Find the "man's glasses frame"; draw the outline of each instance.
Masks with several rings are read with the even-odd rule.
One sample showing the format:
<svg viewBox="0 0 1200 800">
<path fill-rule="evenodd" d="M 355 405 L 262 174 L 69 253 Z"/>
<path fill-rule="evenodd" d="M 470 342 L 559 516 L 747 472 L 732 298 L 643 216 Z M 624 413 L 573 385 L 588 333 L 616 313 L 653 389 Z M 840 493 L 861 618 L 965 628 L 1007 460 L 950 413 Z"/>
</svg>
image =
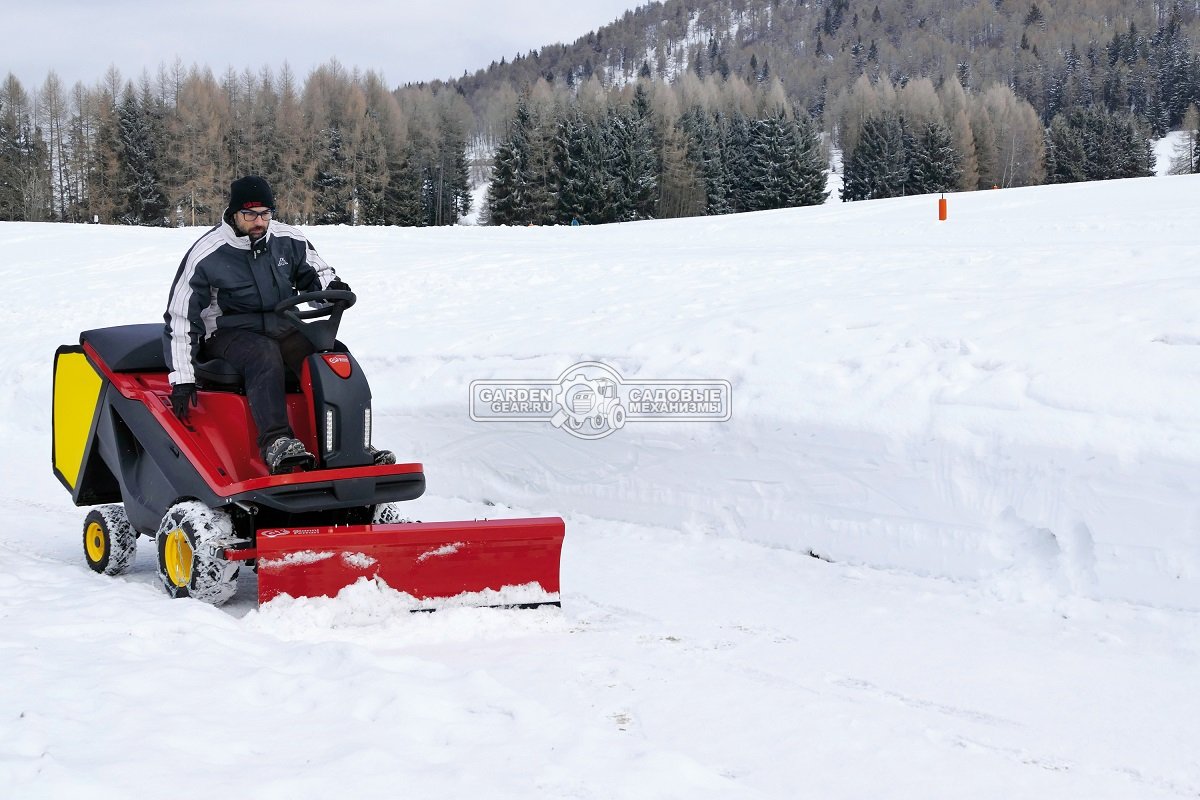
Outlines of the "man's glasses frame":
<svg viewBox="0 0 1200 800">
<path fill-rule="evenodd" d="M 245 221 L 249 222 L 261 218 L 270 220 L 275 210 L 268 208 L 261 211 L 257 211 L 250 209 L 240 209 L 238 212 Z"/>
</svg>

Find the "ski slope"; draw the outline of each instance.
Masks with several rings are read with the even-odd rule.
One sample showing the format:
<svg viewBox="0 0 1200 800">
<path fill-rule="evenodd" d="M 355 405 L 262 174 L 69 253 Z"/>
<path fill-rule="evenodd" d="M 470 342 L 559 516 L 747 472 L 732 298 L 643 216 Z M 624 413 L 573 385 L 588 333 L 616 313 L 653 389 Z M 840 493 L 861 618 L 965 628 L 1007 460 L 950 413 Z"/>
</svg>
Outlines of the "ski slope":
<svg viewBox="0 0 1200 800">
<path fill-rule="evenodd" d="M 114 580 L 87 571 L 80 548 L 82 515 L 49 472 L 52 351 L 88 328 L 159 320 L 179 258 L 201 231 L 0 223 L 0 259 L 6 283 L 5 380 L 0 387 L 0 513 L 0 794 L 22 798 L 226 797 L 633 798 L 1174 798 L 1200 795 L 1200 499 L 1200 274 L 1196 246 L 1200 177 L 1186 176 L 950 195 L 948 222 L 938 223 L 932 196 L 714 218 L 575 228 L 308 229 L 311 239 L 360 296 L 341 331 L 373 382 L 377 443 L 425 464 L 429 494 L 409 506 L 419 520 L 558 514 L 567 520 L 561 611 L 450 610 L 409 615 L 402 598 L 376 586 L 353 586 L 335 600 L 276 601 L 257 609 L 252 575 L 221 610 L 163 595 L 146 539 L 132 573 Z M 579 440 L 545 423 L 474 423 L 467 412 L 471 380 L 552 379 L 582 360 L 603 361 L 629 379 L 720 379 L 732 383 L 733 417 L 728 423 L 634 423 L 599 441 Z"/>
</svg>

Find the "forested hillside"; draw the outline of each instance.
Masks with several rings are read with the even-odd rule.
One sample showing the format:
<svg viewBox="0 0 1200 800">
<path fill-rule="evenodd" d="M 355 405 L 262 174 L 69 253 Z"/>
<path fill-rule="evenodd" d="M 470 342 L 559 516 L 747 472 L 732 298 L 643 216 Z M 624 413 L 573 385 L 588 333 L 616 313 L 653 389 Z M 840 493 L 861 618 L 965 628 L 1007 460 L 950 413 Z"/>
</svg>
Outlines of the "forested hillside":
<svg viewBox="0 0 1200 800">
<path fill-rule="evenodd" d="M 568 45 L 552 44 L 452 80 L 392 88 L 374 75 L 331 62 L 300 80 L 287 68 L 214 76 L 207 67 L 177 64 L 127 80 L 113 70 L 92 86 L 64 87 L 52 72 L 41 87 L 25 88 L 12 75 L 0 88 L 0 219 L 90 221 L 158 225 L 215 222 L 229 176 L 258 171 L 279 187 L 280 216 L 302 223 L 451 225 L 471 208 L 470 186 L 492 182 L 484 219 L 511 224 L 618 221 L 735 212 L 822 202 L 832 146 L 843 154 L 843 200 L 1150 174 L 1150 140 L 1172 129 L 1198 130 L 1200 2 L 1046 0 L 669 0 L 644 6 Z M 1195 134 L 1175 159 L 1175 171 L 1196 172 Z"/>
<path fill-rule="evenodd" d="M 540 79 L 572 85 L 597 75 L 605 84 L 627 83 L 640 75 L 670 81 L 689 71 L 699 76 L 741 77 L 758 83 L 771 76 L 779 78 L 789 97 L 819 116 L 830 97 L 850 87 L 861 74 L 900 86 L 915 78 L 956 78 L 967 92 L 979 92 L 996 83 L 1011 87 L 1018 97 L 1028 101 L 1046 124 L 1062 109 L 1100 104 L 1112 112 L 1130 111 L 1151 125 L 1156 136 L 1181 123 L 1188 104 L 1195 101 L 1200 90 L 1200 65 L 1195 47 L 1200 26 L 1200 3 L 1161 0 L 1040 0 L 735 0 L 669 0 L 647 4 L 569 45 L 552 45 L 499 63 L 451 82 L 473 99 L 508 85 L 521 86 Z"/>
<path fill-rule="evenodd" d="M 1200 65 L 1194 45 L 1196 6 L 1067 1 L 1052 8 L 1001 0 L 979 2 L 735 0 L 671 1 L 647 5 L 571 45 L 543 48 L 450 82 L 475 108 L 484 152 L 494 149 L 501 162 L 516 154 L 517 167 L 499 163 L 489 208 L 494 219 L 516 222 L 602 221 L 613 198 L 621 201 L 646 183 L 654 184 L 660 203 L 646 211 L 626 210 L 618 219 L 755 210 L 822 201 L 824 179 L 805 177 L 806 129 L 815 128 L 844 153 L 842 200 L 857 200 L 933 192 L 1151 175 L 1151 139 L 1177 127 L 1197 128 L 1196 100 L 1200 93 Z M 612 172 L 623 152 L 617 145 L 635 86 L 651 88 L 650 137 L 658 143 L 656 168 L 635 178 Z M 605 203 L 582 204 L 569 190 L 582 172 L 601 184 Z M 571 141 L 573 122 L 582 113 L 601 145 L 583 149 Z M 796 131 L 783 150 L 768 143 L 773 118 L 791 120 Z M 1195 147 L 1177 155 L 1179 171 L 1195 170 Z M 514 214 L 514 198 L 531 198 Z M 558 208 L 545 213 L 547 193 Z"/>
<path fill-rule="evenodd" d="M 39 90 L 29 92 L 10 74 L 0 88 L 0 220 L 57 220 L 149 225 L 213 224 L 220 218 L 231 178 L 252 172 L 266 176 L 275 189 L 281 219 L 308 224 L 374 224 L 429 225 L 453 224 L 470 209 L 466 149 L 473 123 L 471 113 L 459 93 L 422 88 L 391 90 L 374 73 L 349 72 L 336 62 L 317 68 L 301 84 L 289 69 L 229 72 L 217 80 L 208 68 L 178 64 L 127 81 L 114 68 L 95 86 L 64 87 L 53 72 Z"/>
</svg>

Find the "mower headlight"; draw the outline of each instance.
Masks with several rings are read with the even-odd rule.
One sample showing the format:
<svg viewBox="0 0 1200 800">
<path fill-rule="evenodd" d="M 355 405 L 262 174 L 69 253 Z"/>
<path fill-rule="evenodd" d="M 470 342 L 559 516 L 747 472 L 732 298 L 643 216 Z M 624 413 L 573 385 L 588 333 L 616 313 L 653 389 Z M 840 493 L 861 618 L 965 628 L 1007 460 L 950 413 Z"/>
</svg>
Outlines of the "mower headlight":
<svg viewBox="0 0 1200 800">
<path fill-rule="evenodd" d="M 326 452 L 332 452 L 334 449 L 335 435 L 335 413 L 333 409 L 327 409 L 325 417 L 325 448 Z"/>
<path fill-rule="evenodd" d="M 370 449 L 372 437 L 372 413 L 370 408 L 367 408 L 364 413 L 364 434 L 363 443 L 364 449 Z"/>
</svg>

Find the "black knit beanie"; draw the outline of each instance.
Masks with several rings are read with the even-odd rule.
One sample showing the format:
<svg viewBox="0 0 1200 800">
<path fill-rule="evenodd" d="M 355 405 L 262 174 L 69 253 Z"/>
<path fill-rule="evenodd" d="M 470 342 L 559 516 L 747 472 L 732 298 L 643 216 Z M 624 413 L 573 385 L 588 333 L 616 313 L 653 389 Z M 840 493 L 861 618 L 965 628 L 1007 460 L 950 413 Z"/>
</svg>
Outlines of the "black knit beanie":
<svg viewBox="0 0 1200 800">
<path fill-rule="evenodd" d="M 275 200 L 271 189 L 266 180 L 258 176 L 247 176 L 231 182 L 230 193 L 229 210 L 234 211 L 250 208 L 265 207 L 273 209 L 275 205 Z"/>
</svg>

